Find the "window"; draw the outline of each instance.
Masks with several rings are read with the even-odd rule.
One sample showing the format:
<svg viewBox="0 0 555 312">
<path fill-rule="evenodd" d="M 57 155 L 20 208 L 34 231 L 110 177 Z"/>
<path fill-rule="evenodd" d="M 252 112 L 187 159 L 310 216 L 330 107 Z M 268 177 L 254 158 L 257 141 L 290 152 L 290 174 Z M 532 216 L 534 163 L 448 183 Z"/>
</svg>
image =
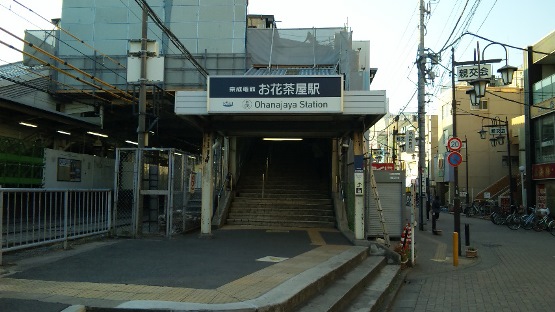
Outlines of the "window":
<svg viewBox="0 0 555 312">
<path fill-rule="evenodd" d="M 486 100 L 480 100 L 480 103 L 477 105 L 472 105 L 471 103 L 471 110 L 487 110 L 488 108 L 488 101 Z"/>
<path fill-rule="evenodd" d="M 535 123 L 535 133 L 537 134 L 534 138 L 534 147 L 536 154 L 536 162 L 542 163 L 549 162 L 555 162 L 555 122 L 553 113 L 537 119 Z"/>
</svg>

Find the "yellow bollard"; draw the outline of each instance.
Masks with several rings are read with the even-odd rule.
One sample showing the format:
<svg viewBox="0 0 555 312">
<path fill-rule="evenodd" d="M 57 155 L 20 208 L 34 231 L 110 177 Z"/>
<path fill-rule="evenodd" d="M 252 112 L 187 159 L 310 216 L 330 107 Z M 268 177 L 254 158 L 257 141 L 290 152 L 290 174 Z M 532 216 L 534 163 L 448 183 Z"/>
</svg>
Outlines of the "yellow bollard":
<svg viewBox="0 0 555 312">
<path fill-rule="evenodd" d="M 459 233 L 457 232 L 453 232 L 453 264 L 454 266 L 458 266 L 458 248 L 459 250 L 458 243 L 458 239 Z"/>
</svg>

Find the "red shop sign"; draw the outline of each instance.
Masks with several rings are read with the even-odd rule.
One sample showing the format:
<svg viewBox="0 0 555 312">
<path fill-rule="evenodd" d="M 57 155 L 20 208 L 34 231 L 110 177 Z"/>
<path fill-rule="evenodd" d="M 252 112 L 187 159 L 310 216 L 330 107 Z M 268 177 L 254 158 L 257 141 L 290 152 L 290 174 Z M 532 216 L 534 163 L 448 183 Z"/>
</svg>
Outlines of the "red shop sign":
<svg viewBox="0 0 555 312">
<path fill-rule="evenodd" d="M 532 167 L 532 179 L 536 180 L 549 179 L 555 179 L 555 163 L 550 163 L 546 164 L 533 164 Z"/>
</svg>

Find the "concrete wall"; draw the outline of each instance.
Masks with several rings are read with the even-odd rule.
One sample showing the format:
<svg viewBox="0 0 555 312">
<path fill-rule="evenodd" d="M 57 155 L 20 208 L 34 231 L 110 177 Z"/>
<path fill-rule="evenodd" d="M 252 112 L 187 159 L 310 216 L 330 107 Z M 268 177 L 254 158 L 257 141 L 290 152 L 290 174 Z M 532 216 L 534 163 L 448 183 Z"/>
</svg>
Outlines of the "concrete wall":
<svg viewBox="0 0 555 312">
<path fill-rule="evenodd" d="M 44 157 L 43 188 L 59 188 L 78 189 L 107 188 L 112 189 L 114 185 L 115 160 L 88 155 L 80 154 L 49 149 L 45 149 Z M 59 170 L 65 170 L 60 168 L 59 163 L 60 159 L 67 160 L 80 163 L 79 174 L 71 181 L 65 181 L 59 180 Z"/>
</svg>

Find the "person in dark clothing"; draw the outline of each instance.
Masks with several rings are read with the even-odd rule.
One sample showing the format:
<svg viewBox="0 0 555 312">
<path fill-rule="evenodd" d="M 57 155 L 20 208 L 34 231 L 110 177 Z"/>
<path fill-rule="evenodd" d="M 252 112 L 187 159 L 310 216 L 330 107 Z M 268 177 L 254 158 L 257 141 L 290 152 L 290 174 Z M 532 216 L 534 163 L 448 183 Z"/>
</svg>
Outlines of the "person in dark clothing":
<svg viewBox="0 0 555 312">
<path fill-rule="evenodd" d="M 433 218 L 437 220 L 439 217 L 440 209 L 441 211 L 440 205 L 439 196 L 435 196 L 434 200 L 432 202 L 432 206 Z"/>
<path fill-rule="evenodd" d="M 436 195 L 431 205 L 433 215 L 432 216 L 432 229 L 434 232 L 435 234 L 436 228 L 436 222 L 439 217 L 440 209 L 441 209 L 440 206 L 439 196 Z"/>
</svg>

